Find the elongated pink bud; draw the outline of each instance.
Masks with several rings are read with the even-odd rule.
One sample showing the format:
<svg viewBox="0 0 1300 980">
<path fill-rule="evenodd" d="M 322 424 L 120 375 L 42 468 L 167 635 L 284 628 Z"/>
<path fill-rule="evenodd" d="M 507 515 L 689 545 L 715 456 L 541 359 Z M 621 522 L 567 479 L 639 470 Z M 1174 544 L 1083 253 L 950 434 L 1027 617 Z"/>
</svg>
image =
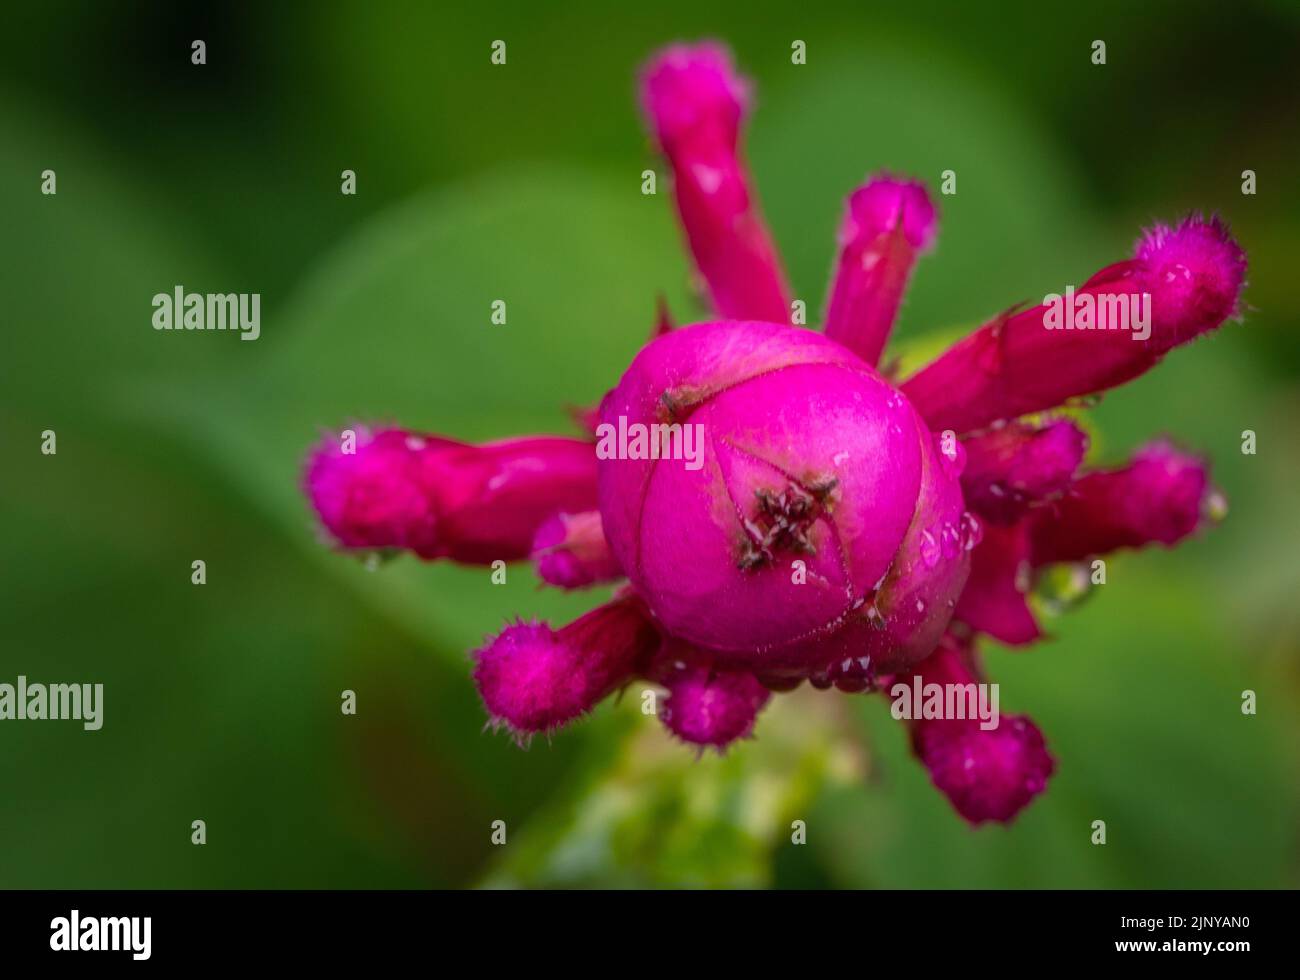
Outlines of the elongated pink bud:
<svg viewBox="0 0 1300 980">
<path fill-rule="evenodd" d="M 561 513 L 550 518 L 540 526 L 534 539 L 532 557 L 540 577 L 549 584 L 566 589 L 575 589 L 622 578 L 624 573 L 610 550 L 603 533 L 600 512 L 594 510 L 573 514 Z"/>
<path fill-rule="evenodd" d="M 770 697 L 770 692 L 748 672 L 722 670 L 693 664 L 683 663 L 663 679 L 670 693 L 659 714 L 664 725 L 679 738 L 691 744 L 722 749 L 732 742 L 750 735 L 757 715 Z"/>
<path fill-rule="evenodd" d="M 891 331 L 916 257 L 932 245 L 937 229 L 936 212 L 923 183 L 878 176 L 851 194 L 839 238 L 841 251 L 826 315 L 825 331 L 828 336 L 852 350 L 872 366 L 877 365 Z"/>
<path fill-rule="evenodd" d="M 912 741 L 914 752 L 929 771 L 933 782 L 967 821 L 975 826 L 987 821 L 1009 823 L 1033 798 L 1043 791 L 1056 766 L 1036 725 L 1026 716 L 999 716 L 995 727 L 985 731 L 979 719 L 924 719 L 912 722 Z M 973 652 L 965 644 L 948 637 L 919 671 L 923 684 L 962 685 L 977 683 L 978 677 L 973 668 Z M 903 684 L 913 684 L 912 674 L 898 678 Z"/>
<path fill-rule="evenodd" d="M 1004 525 L 1014 523 L 1033 505 L 1061 494 L 1069 485 L 1086 452 L 1088 438 L 1077 425 L 1068 419 L 1058 419 L 1042 424 L 1014 422 L 962 440 L 968 460 L 960 481 L 968 507 L 990 522 Z"/>
<path fill-rule="evenodd" d="M 398 429 L 374 431 L 361 426 L 323 440 L 309 457 L 304 488 L 325 528 L 340 546 L 350 549 L 406 549 L 427 560 L 445 557 L 470 564 L 528 557 L 538 525 L 557 512 L 592 510 L 596 500 L 596 461 L 592 443 L 557 437 L 528 437 L 476 446 Z"/>
<path fill-rule="evenodd" d="M 1124 548 L 1135 548 L 1154 543 L 1170 546 L 1196 531 L 1206 519 L 1216 519 L 1225 505 L 1222 496 L 1211 484 L 1205 462 L 1161 440 L 1141 448 L 1125 468 L 1090 473 L 1075 481 L 1069 493 L 1055 503 L 1035 513 L 1031 525 L 1033 561 L 1037 564 L 1078 560 Z"/>
<path fill-rule="evenodd" d="M 1007 527 L 988 525 L 981 541 L 972 554 L 971 572 L 956 607 L 954 618 L 1007 644 L 1022 645 L 1035 641 L 1041 634 L 1025 598 L 1033 579 L 1028 527 L 1023 523 Z"/>
<path fill-rule="evenodd" d="M 551 731 L 589 711 L 597 702 L 632 678 L 657 648 L 660 640 L 640 601 L 628 596 L 603 605 L 558 631 L 541 622 L 519 623 L 508 627 L 473 654 L 475 683 L 494 724 L 507 726 L 517 737 Z"/>
<path fill-rule="evenodd" d="M 996 421 L 1058 406 L 1069 399 L 1112 388 L 1137 377 L 1155 365 L 1167 351 L 1217 327 L 1237 310 L 1246 269 L 1246 258 L 1221 221 L 1191 216 L 1175 229 L 1157 226 L 1140 241 L 1134 259 L 1105 268 L 1077 290 L 1022 312 L 1007 312 L 968 336 L 903 384 L 903 391 L 933 428 L 966 432 Z"/>
<path fill-rule="evenodd" d="M 652 58 L 641 75 L 642 104 L 662 149 L 673 167 L 677 205 L 695 261 L 707 284 L 717 311 L 726 318 L 790 322 L 789 294 L 773 242 L 760 213 L 738 148 L 740 127 L 748 102 L 748 84 L 733 71 L 726 48 L 706 42 L 695 46 L 673 45 Z"/>
</svg>

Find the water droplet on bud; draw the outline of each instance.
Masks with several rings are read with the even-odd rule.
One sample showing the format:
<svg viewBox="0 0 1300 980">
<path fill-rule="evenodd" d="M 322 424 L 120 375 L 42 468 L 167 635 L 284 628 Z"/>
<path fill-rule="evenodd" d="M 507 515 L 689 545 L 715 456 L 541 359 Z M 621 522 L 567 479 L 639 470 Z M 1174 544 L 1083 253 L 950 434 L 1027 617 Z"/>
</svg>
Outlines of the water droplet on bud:
<svg viewBox="0 0 1300 980">
<path fill-rule="evenodd" d="M 940 533 L 941 550 L 944 557 L 951 560 L 957 558 L 963 550 L 961 535 L 957 525 L 949 523 L 944 525 Z"/>
<path fill-rule="evenodd" d="M 920 544 L 920 555 L 922 560 L 927 567 L 934 567 L 940 559 L 940 546 L 932 533 L 928 530 L 922 532 Z"/>
</svg>

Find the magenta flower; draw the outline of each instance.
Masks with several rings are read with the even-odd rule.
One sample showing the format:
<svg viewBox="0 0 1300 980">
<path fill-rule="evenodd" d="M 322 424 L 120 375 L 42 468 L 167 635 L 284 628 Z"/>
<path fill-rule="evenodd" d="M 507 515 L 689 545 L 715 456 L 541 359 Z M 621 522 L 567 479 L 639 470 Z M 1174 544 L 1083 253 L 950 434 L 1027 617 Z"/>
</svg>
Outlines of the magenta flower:
<svg viewBox="0 0 1300 980">
<path fill-rule="evenodd" d="M 1079 329 L 1062 329 L 1053 304 L 1003 312 L 901 384 L 877 370 L 914 263 L 937 239 L 937 209 L 922 183 L 881 175 L 850 194 L 822 334 L 790 326 L 790 293 L 739 149 L 750 92 L 719 45 L 673 46 L 652 59 L 641 79 L 643 107 L 674 175 L 677 206 L 690 250 L 721 319 L 673 329 L 665 318 L 598 409 L 581 413 L 587 438 L 529 437 L 480 446 L 390 428 L 328 437 L 310 456 L 304 487 L 327 532 L 341 549 L 399 551 L 478 564 L 531 558 L 545 583 L 568 589 L 624 580 L 614 599 L 561 629 L 530 621 L 508 626 L 474 653 L 474 678 L 492 721 L 522 739 L 563 726 L 638 677 L 668 690 L 658 717 L 684 743 L 720 749 L 750 734 L 769 697 L 803 683 L 850 692 L 889 691 L 898 684 L 979 685 L 978 635 L 1026 645 L 1042 635 L 1026 597 L 1043 568 L 1154 543 L 1170 546 L 1197 530 L 1223 506 L 1202 462 L 1162 441 L 1150 444 L 1122 468 L 1081 473 L 1087 438 L 1069 418 L 1040 414 L 1136 378 L 1174 349 L 1237 314 L 1246 258 L 1220 221 L 1196 217 L 1145 233 L 1132 256 L 1095 273 L 1072 296 L 1089 310 Z M 914 752 L 958 812 L 970 822 L 1009 821 L 1044 788 L 1055 764 L 1035 724 L 1009 715 L 987 725 L 969 717 L 916 717 L 908 722 Z"/>
</svg>

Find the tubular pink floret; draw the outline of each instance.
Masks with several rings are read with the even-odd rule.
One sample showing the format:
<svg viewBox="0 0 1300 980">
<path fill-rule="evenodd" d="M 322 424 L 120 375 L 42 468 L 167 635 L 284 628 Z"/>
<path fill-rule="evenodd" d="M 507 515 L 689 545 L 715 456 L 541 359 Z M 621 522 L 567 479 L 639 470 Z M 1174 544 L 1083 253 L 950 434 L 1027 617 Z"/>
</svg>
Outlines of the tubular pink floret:
<svg viewBox="0 0 1300 980">
<path fill-rule="evenodd" d="M 1068 487 L 1086 452 L 1088 441 L 1083 431 L 1070 419 L 1057 419 L 1041 424 L 1014 422 L 965 439 L 963 443 L 967 453 L 967 465 L 960 480 L 967 505 L 988 521 L 1004 525 L 1014 523 L 1032 506 L 1060 494 Z"/>
<path fill-rule="evenodd" d="M 826 313 L 826 334 L 849 348 L 873 366 L 878 363 L 895 320 L 915 258 L 933 244 L 937 226 L 935 209 L 923 184 L 880 175 L 852 193 L 839 236 L 841 252 Z"/>
<path fill-rule="evenodd" d="M 948 797 L 956 810 L 973 826 L 990 820 L 1008 824 L 1033 798 L 1043 791 L 1056 766 L 1036 725 L 1026 716 L 1001 716 L 995 729 L 983 730 L 978 719 L 924 719 L 912 722 L 912 742 L 915 753 L 928 770 L 935 785 Z M 921 668 L 923 683 L 965 684 L 978 682 L 973 649 L 950 636 Z M 903 683 L 912 684 L 911 674 L 897 678 Z"/>
<path fill-rule="evenodd" d="M 1136 258 L 1104 268 L 1077 290 L 1066 290 L 1057 299 L 1020 312 L 1008 311 L 969 335 L 904 383 L 903 390 L 933 428 L 967 432 L 1000 420 L 1056 407 L 1069 399 L 1109 389 L 1136 378 L 1154 366 L 1171 349 L 1215 328 L 1236 311 L 1245 273 L 1245 256 L 1220 221 L 1193 217 L 1174 230 L 1158 227 L 1139 244 Z M 1073 297 L 1068 309 L 1064 298 Z"/>
<path fill-rule="evenodd" d="M 493 723 L 507 726 L 518 736 L 551 731 L 589 711 L 599 701 L 631 678 L 658 646 L 659 638 L 638 599 L 632 597 L 617 599 L 590 612 L 558 632 L 544 623 L 532 622 L 509 626 L 472 655 L 475 661 L 474 678 Z"/>
<path fill-rule="evenodd" d="M 550 518 L 539 527 L 533 543 L 532 558 L 540 577 L 549 584 L 566 589 L 575 589 L 622 578 L 623 574 L 604 537 L 599 510 L 592 510 L 574 514 L 560 513 Z"/>
<path fill-rule="evenodd" d="M 750 736 L 757 714 L 766 703 L 771 694 L 748 672 L 719 670 L 699 665 L 681 664 L 663 680 L 669 694 L 660 711 L 660 717 L 665 726 L 682 740 L 695 745 L 712 747 L 722 750 L 733 741 Z"/>
<path fill-rule="evenodd" d="M 748 85 L 733 71 L 726 50 L 721 45 L 707 43 L 693 46 L 675 45 L 653 57 L 641 74 L 642 104 L 662 149 L 673 167 L 677 206 L 695 261 L 709 288 L 716 309 L 722 316 L 790 323 L 790 307 L 784 273 L 750 187 L 749 178 L 738 151 L 739 129 L 746 108 Z"/>
<path fill-rule="evenodd" d="M 1161 439 L 1140 449 L 1126 468 L 1088 473 L 1075 482 L 1067 495 L 1034 515 L 1031 525 L 1033 562 L 1037 564 L 1077 560 L 1127 547 L 1136 548 L 1153 543 L 1171 546 L 1194 532 L 1223 505 L 1221 496 L 1210 481 L 1206 462 L 1182 451 Z"/>
<path fill-rule="evenodd" d="M 427 560 L 444 557 L 471 564 L 528 557 L 538 525 L 560 510 L 584 512 L 596 506 L 595 453 L 590 442 L 558 437 L 525 437 L 476 446 L 398 429 L 372 430 L 355 428 L 355 452 L 345 452 L 343 439 L 329 436 L 310 454 L 304 487 L 325 528 L 343 548 L 355 549 L 407 549 Z"/>
</svg>

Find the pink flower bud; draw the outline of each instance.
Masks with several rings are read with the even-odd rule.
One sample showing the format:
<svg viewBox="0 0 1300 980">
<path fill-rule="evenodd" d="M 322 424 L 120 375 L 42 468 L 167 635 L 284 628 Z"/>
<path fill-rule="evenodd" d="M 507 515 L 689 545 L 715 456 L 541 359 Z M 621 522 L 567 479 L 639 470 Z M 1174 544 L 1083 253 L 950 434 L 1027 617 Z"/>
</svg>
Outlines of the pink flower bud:
<svg viewBox="0 0 1300 980">
<path fill-rule="evenodd" d="M 1000 716 L 996 727 L 985 731 L 978 719 L 924 719 L 911 722 L 913 750 L 929 771 L 933 782 L 967 821 L 974 825 L 990 820 L 1008 824 L 1033 798 L 1044 790 L 1056 764 L 1047 750 L 1040 730 L 1025 716 Z M 950 636 L 915 673 L 920 673 L 923 683 L 950 684 L 972 684 L 978 682 L 972 648 Z M 897 677 L 898 682 L 912 684 L 912 674 Z"/>
<path fill-rule="evenodd" d="M 600 512 L 592 510 L 576 514 L 561 513 L 550 518 L 540 526 L 534 539 L 532 557 L 540 577 L 548 583 L 564 589 L 575 589 L 623 578 L 622 571 L 609 549 L 603 533 Z"/>
<path fill-rule="evenodd" d="M 1005 525 L 1015 522 L 1033 505 L 1061 494 L 1069 485 L 1086 452 L 1088 438 L 1077 425 L 1068 419 L 1059 419 L 1039 425 L 1022 422 L 1014 422 L 962 440 L 968 461 L 961 480 L 966 502 L 974 511 L 991 522 Z"/>
<path fill-rule="evenodd" d="M 702 44 L 695 46 L 675 45 L 657 54 L 643 70 L 641 81 L 643 107 L 661 146 L 673 168 L 677 206 L 694 258 L 709 288 L 717 311 L 725 317 L 762 319 L 788 324 L 790 317 L 788 291 L 777 254 L 750 187 L 749 178 L 738 151 L 739 130 L 748 99 L 746 83 L 735 74 L 726 51 L 721 45 Z"/>
<path fill-rule="evenodd" d="M 396 428 L 375 432 L 359 425 L 354 431 L 355 445 L 345 442 L 343 436 L 327 436 L 312 453 L 306 470 L 305 489 L 324 527 L 343 548 L 430 550 L 436 546 L 436 516 L 429 462 L 430 444 L 434 452 L 456 444 L 449 441 L 428 442 L 425 437 Z"/>
<path fill-rule="evenodd" d="M 722 670 L 690 663 L 681 663 L 662 680 L 670 692 L 659 713 L 660 719 L 667 728 L 686 743 L 722 749 L 735 740 L 750 736 L 758 712 L 766 703 L 771 694 L 750 673 Z"/>
<path fill-rule="evenodd" d="M 813 333 L 762 323 L 717 322 L 678 329 L 644 348 L 602 407 L 602 423 L 611 426 L 690 425 L 701 449 L 695 466 L 688 459 L 610 458 L 598 462 L 601 508 L 610 549 L 667 632 L 712 653 L 729 666 L 806 674 L 825 667 L 849 639 L 832 640 L 844 629 L 869 638 L 878 661 L 924 656 L 939 637 L 967 571 L 969 531 L 965 526 L 957 473 L 902 395 L 844 348 Z"/>
<path fill-rule="evenodd" d="M 508 627 L 473 654 L 475 682 L 494 723 L 508 726 L 518 736 L 553 730 L 590 710 L 597 702 L 632 678 L 659 645 L 659 637 L 636 598 L 621 598 L 601 606 L 558 631 L 540 622 L 520 623 Z"/>
</svg>

